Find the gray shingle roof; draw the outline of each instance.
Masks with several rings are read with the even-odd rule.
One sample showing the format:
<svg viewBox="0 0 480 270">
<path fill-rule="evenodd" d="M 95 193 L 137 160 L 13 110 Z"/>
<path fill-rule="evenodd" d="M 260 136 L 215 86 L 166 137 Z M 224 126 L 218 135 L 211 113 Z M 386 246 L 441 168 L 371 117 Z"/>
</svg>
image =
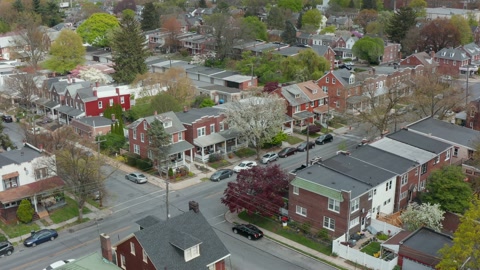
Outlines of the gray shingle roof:
<svg viewBox="0 0 480 270">
<path fill-rule="evenodd" d="M 467 60 L 471 57 L 468 57 L 466 53 L 462 50 L 454 48 L 443 48 L 435 54 L 435 58 L 446 59 L 450 60 L 454 60 L 459 61 Z"/>
<path fill-rule="evenodd" d="M 412 124 L 408 125 L 408 129 L 414 131 L 448 142 L 466 147 L 471 149 L 475 149 L 475 143 L 480 137 L 480 132 L 475 130 L 453 124 L 436 119 L 430 118 L 426 118 L 422 120 Z"/>
<path fill-rule="evenodd" d="M 17 149 L 0 153 L 0 167 L 7 165 L 14 164 L 20 164 L 25 162 L 29 162 L 41 156 L 42 154 L 38 151 L 28 146 L 28 144 L 21 148 L 22 149 Z"/>
<path fill-rule="evenodd" d="M 197 213 L 190 211 L 180 215 L 155 224 L 133 234 L 140 244 L 145 250 L 156 269 L 182 270 L 199 269 L 206 269 L 208 265 L 230 255 L 229 251 L 225 247 L 201 212 Z M 188 245 L 194 245 L 200 243 L 200 256 L 189 261 L 185 262 L 183 251 L 178 250 L 188 248 Z"/>
<path fill-rule="evenodd" d="M 383 150 L 373 147 L 369 145 L 365 145 L 358 149 L 357 149 L 351 153 L 351 157 L 356 158 L 363 161 L 396 173 L 401 174 L 405 173 L 418 164 L 414 161 L 405 158 Z"/>
<path fill-rule="evenodd" d="M 281 92 L 284 98 L 286 99 L 290 106 L 295 106 L 303 104 L 309 102 L 309 98 L 308 97 L 297 84 L 291 84 L 293 85 L 284 86 L 281 88 Z"/>
<path fill-rule="evenodd" d="M 418 148 L 437 154 L 439 154 L 443 152 L 451 147 L 451 145 L 416 133 L 414 132 L 410 132 L 407 130 L 402 129 L 394 133 L 387 135 L 387 137 Z"/>
<path fill-rule="evenodd" d="M 207 107 L 203 108 L 193 108 L 191 109 L 186 112 L 179 112 L 175 113 L 179 120 L 184 124 L 191 124 L 196 121 L 206 116 L 217 116 L 221 114 L 221 110 L 217 108 Z"/>
<path fill-rule="evenodd" d="M 95 116 L 91 117 L 83 117 L 78 119 L 74 119 L 74 121 L 77 121 L 85 124 L 92 127 L 94 126 L 96 127 L 105 126 L 109 126 L 112 124 L 112 120 L 108 118 L 101 116 Z"/>
<path fill-rule="evenodd" d="M 165 131 L 170 134 L 173 134 L 182 131 L 186 130 L 182 123 L 179 119 L 174 112 L 170 111 L 158 115 L 160 116 L 159 120 L 162 118 L 167 118 L 171 120 L 172 122 L 172 126 L 167 128 L 165 128 Z M 145 117 L 145 118 L 150 125 L 155 119 L 155 116 L 147 116 L 149 117 Z"/>
<path fill-rule="evenodd" d="M 154 216 L 150 215 L 149 215 L 135 222 L 143 229 L 144 228 L 146 228 L 152 226 L 160 222 L 162 220 Z"/>
</svg>

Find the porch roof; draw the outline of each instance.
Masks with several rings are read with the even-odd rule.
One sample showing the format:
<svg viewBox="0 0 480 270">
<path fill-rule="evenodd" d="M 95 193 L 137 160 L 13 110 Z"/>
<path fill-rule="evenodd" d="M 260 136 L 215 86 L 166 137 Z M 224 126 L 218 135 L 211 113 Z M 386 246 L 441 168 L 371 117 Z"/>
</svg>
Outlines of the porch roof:
<svg viewBox="0 0 480 270">
<path fill-rule="evenodd" d="M 367 101 L 369 98 L 365 96 L 361 95 L 359 96 L 354 96 L 348 97 L 346 101 L 347 101 L 347 103 L 355 104 L 365 101 Z"/>
<path fill-rule="evenodd" d="M 234 139 L 235 138 L 239 137 L 240 133 L 238 130 L 234 129 L 226 129 L 228 130 L 224 130 L 218 133 L 219 134 L 226 140 Z"/>
<path fill-rule="evenodd" d="M 193 149 L 194 147 L 193 145 L 186 141 L 182 141 L 175 143 L 170 146 L 169 153 L 171 155 L 187 151 Z"/>
<path fill-rule="evenodd" d="M 293 114 L 293 119 L 300 120 L 304 120 L 315 116 L 314 115 L 312 112 L 308 111 L 303 111 L 301 112 L 300 112 Z"/>
<path fill-rule="evenodd" d="M 85 113 L 84 112 L 80 110 L 67 106 L 60 106 L 58 109 L 58 111 L 69 116 L 76 117 L 80 116 Z"/>
<path fill-rule="evenodd" d="M 44 98 L 40 98 L 36 100 L 33 102 L 39 105 L 45 106 L 45 104 L 46 104 L 51 100 Z"/>
<path fill-rule="evenodd" d="M 63 187 L 65 184 L 63 180 L 59 176 L 56 176 L 41 180 L 15 188 L 13 188 L 0 192 L 0 202 L 4 204 L 7 203 L 16 201 L 33 196 L 34 195 L 39 195 L 47 191 L 52 190 Z"/>
<path fill-rule="evenodd" d="M 52 109 L 60 106 L 60 104 L 54 101 L 50 101 L 52 100 L 49 101 L 44 104 L 44 106 L 49 108 Z"/>
<path fill-rule="evenodd" d="M 209 135 L 196 138 L 195 140 L 194 138 L 194 144 L 198 146 L 203 147 L 209 146 L 214 144 L 226 141 L 226 140 L 223 136 L 218 133 L 214 133 Z"/>
</svg>

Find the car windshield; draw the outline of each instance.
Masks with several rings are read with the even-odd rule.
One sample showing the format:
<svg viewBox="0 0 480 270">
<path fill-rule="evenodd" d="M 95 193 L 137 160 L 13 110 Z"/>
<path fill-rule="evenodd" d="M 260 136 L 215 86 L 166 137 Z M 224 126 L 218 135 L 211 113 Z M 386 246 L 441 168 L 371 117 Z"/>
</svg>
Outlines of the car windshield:
<svg viewBox="0 0 480 270">
<path fill-rule="evenodd" d="M 304 142 L 299 145 L 301 147 L 305 147 L 306 146 L 306 142 Z"/>
<path fill-rule="evenodd" d="M 271 154 L 266 154 L 262 157 L 264 158 L 268 158 L 271 157 Z"/>
<path fill-rule="evenodd" d="M 138 174 L 137 177 L 142 178 L 146 177 L 142 174 Z"/>
<path fill-rule="evenodd" d="M 318 139 L 323 140 L 325 137 L 325 135 L 321 135 Z"/>
<path fill-rule="evenodd" d="M 237 166 L 241 167 L 245 167 L 246 165 L 246 163 L 241 163 Z"/>
</svg>

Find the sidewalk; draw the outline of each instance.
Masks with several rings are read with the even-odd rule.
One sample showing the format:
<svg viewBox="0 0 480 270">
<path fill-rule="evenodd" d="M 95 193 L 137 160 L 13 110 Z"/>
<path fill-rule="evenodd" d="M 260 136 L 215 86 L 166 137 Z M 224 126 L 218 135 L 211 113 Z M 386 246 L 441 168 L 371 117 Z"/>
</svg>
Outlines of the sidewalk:
<svg viewBox="0 0 480 270">
<path fill-rule="evenodd" d="M 314 258 L 319 258 L 323 261 L 335 267 L 341 267 L 345 269 L 351 269 L 355 267 L 345 262 L 345 260 L 339 257 L 335 257 L 329 256 L 305 246 L 286 238 L 271 232 L 263 228 L 259 227 L 263 232 L 265 236 L 278 243 L 296 252 L 299 250 L 304 254 L 308 255 Z M 229 211 L 227 211 L 224 216 L 226 221 L 232 224 L 235 223 L 245 223 L 245 221 L 241 220 L 236 213 L 232 213 Z"/>
</svg>

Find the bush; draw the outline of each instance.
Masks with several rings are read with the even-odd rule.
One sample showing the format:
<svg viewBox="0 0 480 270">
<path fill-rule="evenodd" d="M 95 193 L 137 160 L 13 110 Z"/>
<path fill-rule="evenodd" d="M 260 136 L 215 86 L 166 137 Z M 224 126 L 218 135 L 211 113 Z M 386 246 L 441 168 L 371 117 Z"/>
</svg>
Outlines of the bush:
<svg viewBox="0 0 480 270">
<path fill-rule="evenodd" d="M 222 155 L 218 153 L 213 153 L 215 154 L 210 154 L 209 157 L 209 162 L 211 163 L 219 161 L 223 159 L 223 156 Z"/>
<path fill-rule="evenodd" d="M 241 158 L 248 157 L 253 155 L 256 154 L 256 151 L 250 148 L 242 148 L 236 151 L 235 152 L 236 155 Z"/>
<path fill-rule="evenodd" d="M 0 242 L 5 241 L 7 241 L 7 237 L 5 235 L 1 234 L 0 235 Z"/>
<path fill-rule="evenodd" d="M 27 223 L 31 222 L 33 218 L 34 210 L 32 205 L 29 200 L 25 199 L 23 199 L 20 204 L 17 210 L 17 219 L 23 223 Z"/>
<path fill-rule="evenodd" d="M 124 157 L 126 161 L 127 165 L 134 167 L 136 166 L 137 159 L 140 159 L 141 157 L 139 155 L 130 153 L 126 153 L 124 156 Z"/>
<path fill-rule="evenodd" d="M 317 237 L 321 239 L 322 240 L 329 241 L 330 239 L 329 233 L 327 229 L 323 228 L 317 232 Z"/>
<path fill-rule="evenodd" d="M 377 234 L 377 238 L 380 240 L 384 241 L 388 239 L 390 237 L 382 232 L 378 232 Z"/>
<path fill-rule="evenodd" d="M 310 232 L 311 227 L 311 223 L 309 222 L 304 222 L 306 223 L 302 223 L 300 227 L 301 231 L 306 234 L 309 234 Z"/>
<path fill-rule="evenodd" d="M 136 167 L 143 171 L 146 171 L 152 168 L 153 165 L 150 159 L 146 158 L 142 159 L 137 159 L 136 162 Z"/>
<path fill-rule="evenodd" d="M 171 177 L 174 175 L 173 170 L 171 167 L 168 169 L 168 176 Z"/>
</svg>

